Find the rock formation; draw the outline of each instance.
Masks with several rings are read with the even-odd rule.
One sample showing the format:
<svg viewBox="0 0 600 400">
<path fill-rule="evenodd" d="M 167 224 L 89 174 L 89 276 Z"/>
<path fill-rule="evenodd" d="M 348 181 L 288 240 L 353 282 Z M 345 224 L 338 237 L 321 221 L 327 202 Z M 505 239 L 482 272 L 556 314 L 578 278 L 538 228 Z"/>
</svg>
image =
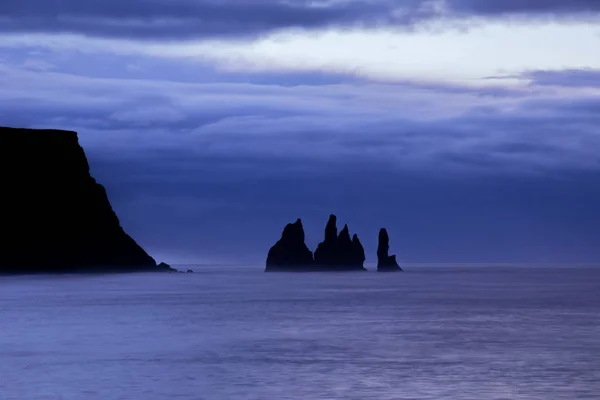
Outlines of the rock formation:
<svg viewBox="0 0 600 400">
<path fill-rule="evenodd" d="M 266 263 L 266 271 L 300 271 L 308 269 L 312 269 L 313 263 L 313 254 L 308 248 L 305 243 L 305 235 L 302 223 L 299 218 L 295 223 L 290 223 L 285 226 L 281 238 L 269 251 Z"/>
<path fill-rule="evenodd" d="M 124 232 L 109 202 L 105 189 L 90 176 L 88 162 L 75 132 L 70 131 L 0 128 L 0 227 L 3 233 L 0 243 L 0 273 L 53 273 L 93 271 L 104 272 L 171 271 L 169 267 L 158 267 L 155 261 L 129 236 Z"/>
<path fill-rule="evenodd" d="M 337 235 L 337 217 L 331 214 L 325 229 L 325 236 L 324 241 L 319 244 L 314 254 L 314 259 L 315 265 L 327 270 L 364 270 L 363 264 L 365 259 L 363 246 L 356 235 L 351 240 L 347 224 Z"/>
<path fill-rule="evenodd" d="M 338 235 L 335 215 L 331 215 L 325 229 L 325 239 L 319 245 L 314 254 L 309 250 L 305 243 L 305 236 L 301 220 L 299 219 L 293 224 L 289 224 L 285 227 L 281 239 L 269 250 L 266 266 L 266 271 L 333 271 L 364 270 L 363 265 L 365 258 L 364 249 L 357 235 L 350 238 L 349 230 L 346 225 Z"/>
<path fill-rule="evenodd" d="M 396 260 L 396 255 L 388 255 L 389 249 L 389 236 L 386 229 L 382 228 L 379 233 L 379 241 L 378 248 L 377 252 L 378 262 L 377 268 L 379 272 L 402 271 Z"/>
<path fill-rule="evenodd" d="M 358 261 L 359 262 L 360 262 L 361 267 L 366 259 L 364 248 L 356 234 L 354 234 L 352 239 L 354 255 L 354 259 Z"/>
<path fill-rule="evenodd" d="M 174 269 L 168 264 L 164 262 L 160 262 L 157 267 L 160 269 L 173 270 L 171 271 L 176 272 L 176 270 Z"/>
</svg>

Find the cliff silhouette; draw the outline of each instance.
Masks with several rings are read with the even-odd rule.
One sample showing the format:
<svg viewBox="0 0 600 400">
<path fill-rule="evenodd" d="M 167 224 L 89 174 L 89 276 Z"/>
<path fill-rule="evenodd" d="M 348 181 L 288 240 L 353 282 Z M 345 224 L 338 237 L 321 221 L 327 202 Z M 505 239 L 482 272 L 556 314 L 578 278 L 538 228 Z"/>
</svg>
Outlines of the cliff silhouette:
<svg viewBox="0 0 600 400">
<path fill-rule="evenodd" d="M 23 273 L 58 273 L 91 271 L 106 272 L 173 271 L 165 264 L 158 265 L 122 228 L 111 206 L 104 187 L 96 182 L 90 174 L 87 158 L 78 141 L 77 133 L 72 131 L 19 129 L 0 127 L 0 185 L 2 192 L 0 203 L 0 225 L 4 233 L 0 241 L 0 273 L 6 274 Z"/>
</svg>

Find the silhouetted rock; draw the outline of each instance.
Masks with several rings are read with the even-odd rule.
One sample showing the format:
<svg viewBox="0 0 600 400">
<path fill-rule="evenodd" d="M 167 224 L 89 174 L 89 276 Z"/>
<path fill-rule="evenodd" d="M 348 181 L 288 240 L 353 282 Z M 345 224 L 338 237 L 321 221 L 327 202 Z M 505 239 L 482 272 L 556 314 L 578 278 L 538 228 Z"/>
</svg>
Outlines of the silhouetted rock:
<svg viewBox="0 0 600 400">
<path fill-rule="evenodd" d="M 194 273 L 194 271 L 190 269 L 189 269 L 185 272 L 190 273 Z"/>
<path fill-rule="evenodd" d="M 177 272 L 177 270 L 173 269 L 170 265 L 164 262 L 162 262 L 157 265 L 158 269 L 166 270 L 172 272 Z"/>
<path fill-rule="evenodd" d="M 337 231 L 337 217 L 331 213 L 325 229 L 325 236 L 324 241 L 319 244 L 314 254 L 314 259 L 315 267 L 322 270 L 364 270 L 363 264 L 365 259 L 364 254 L 364 249 L 357 236 L 354 235 L 355 240 L 351 240 L 348 227 L 346 224 L 338 236 Z"/>
<path fill-rule="evenodd" d="M 320 243 L 314 255 L 305 244 L 305 235 L 300 218 L 293 224 L 289 224 L 285 227 L 281 239 L 270 249 L 267 259 L 266 271 L 335 271 L 364 270 L 363 265 L 365 258 L 364 249 L 356 234 L 351 240 L 348 227 L 344 226 L 338 236 L 337 227 L 337 218 L 332 213 L 325 228 L 325 236 L 324 241 Z"/>
<path fill-rule="evenodd" d="M 402 271 L 396 260 L 396 255 L 388 256 L 389 248 L 389 236 L 386 229 L 382 228 L 379 233 L 379 241 L 377 253 L 378 261 L 378 271 L 382 272 L 397 271 Z"/>
<path fill-rule="evenodd" d="M 308 248 L 305 243 L 305 235 L 301 219 L 299 219 L 294 223 L 290 223 L 285 226 L 281 238 L 269 251 L 266 263 L 266 271 L 297 271 L 310 270 L 313 265 L 313 254 Z"/>
<path fill-rule="evenodd" d="M 164 265 L 159 266 L 121 227 L 118 219 L 111 207 L 104 188 L 90 176 L 88 162 L 75 132 L 70 131 L 0 128 L 0 223 L 3 233 L 0 243 L 0 273 L 28 273 L 107 272 L 166 271 L 171 270 Z"/>
<path fill-rule="evenodd" d="M 358 261 L 363 265 L 364 261 L 366 260 L 364 248 L 361 243 L 357 235 L 355 234 L 354 234 L 352 239 L 353 247 L 354 253 L 355 251 L 354 259 Z"/>
</svg>

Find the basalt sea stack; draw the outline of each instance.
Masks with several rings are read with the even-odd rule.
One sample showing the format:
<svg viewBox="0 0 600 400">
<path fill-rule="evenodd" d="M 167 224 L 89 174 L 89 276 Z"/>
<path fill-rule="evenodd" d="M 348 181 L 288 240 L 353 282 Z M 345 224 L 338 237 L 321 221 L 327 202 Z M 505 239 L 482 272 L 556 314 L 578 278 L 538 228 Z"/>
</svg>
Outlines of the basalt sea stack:
<svg viewBox="0 0 600 400">
<path fill-rule="evenodd" d="M 299 218 L 295 223 L 286 225 L 280 240 L 269 250 L 266 266 L 266 271 L 350 271 L 359 270 L 364 271 L 363 265 L 365 258 L 364 248 L 355 234 L 351 240 L 349 231 L 346 225 L 338 236 L 335 215 L 331 215 L 325 230 L 325 239 L 319 245 L 314 255 L 305 244 L 305 236 L 301 220 Z"/>
<path fill-rule="evenodd" d="M 377 268 L 379 272 L 383 272 L 402 271 L 402 270 L 398 264 L 395 255 L 389 255 L 389 236 L 386 229 L 382 228 L 379 233 L 379 241 L 378 248 L 377 252 L 378 262 Z"/>
<path fill-rule="evenodd" d="M 313 269 L 313 254 L 308 248 L 305 243 L 305 235 L 302 223 L 299 218 L 295 223 L 287 224 L 283 231 L 281 238 L 269 251 L 266 264 L 266 271 L 300 271 Z"/>
<path fill-rule="evenodd" d="M 321 266 L 325 269 L 334 270 L 364 270 L 363 264 L 365 260 L 364 248 L 355 234 L 351 240 L 347 224 L 337 235 L 337 220 L 336 216 L 331 214 L 325 229 L 325 236 L 323 242 L 319 243 L 314 255 L 315 264 Z"/>
<path fill-rule="evenodd" d="M 0 127 L 0 223 L 3 233 L 0 243 L 0 273 L 8 274 L 82 272 L 106 272 L 171 271 L 168 266 L 158 267 L 155 261 L 129 236 L 124 232 L 109 202 L 105 189 L 90 176 L 88 161 L 78 142 L 77 133 L 70 131 L 17 129 Z"/>
</svg>

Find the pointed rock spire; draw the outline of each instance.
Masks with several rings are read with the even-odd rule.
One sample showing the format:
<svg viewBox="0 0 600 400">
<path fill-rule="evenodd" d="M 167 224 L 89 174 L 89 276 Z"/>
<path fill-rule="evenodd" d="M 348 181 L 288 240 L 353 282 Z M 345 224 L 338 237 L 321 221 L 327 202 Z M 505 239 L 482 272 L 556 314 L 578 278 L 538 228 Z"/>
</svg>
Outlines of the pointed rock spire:
<svg viewBox="0 0 600 400">
<path fill-rule="evenodd" d="M 270 250 L 267 257 L 266 266 L 266 271 L 279 270 L 298 270 L 303 268 L 310 267 L 313 263 L 313 254 L 308 248 L 305 243 L 305 235 L 301 219 L 297 219 L 295 223 L 290 223 L 285 226 L 281 238 Z"/>
<path fill-rule="evenodd" d="M 379 233 L 379 241 L 377 253 L 378 261 L 378 271 L 382 272 L 395 271 L 402 271 L 396 260 L 396 255 L 389 256 L 389 236 L 386 229 L 382 228 Z"/>
<path fill-rule="evenodd" d="M 339 235 L 337 239 L 338 239 L 339 242 L 344 244 L 352 242 L 351 241 L 349 231 L 349 229 L 347 225 L 346 224 L 342 230 L 341 230 Z"/>
<path fill-rule="evenodd" d="M 354 234 L 352 240 L 353 250 L 354 256 L 356 261 L 361 263 L 362 266 L 366 258 L 364 248 L 356 234 Z"/>
<path fill-rule="evenodd" d="M 337 237 L 338 236 L 337 229 L 337 219 L 336 215 L 332 214 L 331 214 L 328 220 L 325 230 L 325 236 L 324 240 L 327 241 L 334 241 Z"/>
<path fill-rule="evenodd" d="M 321 266 L 325 269 L 336 270 L 364 270 L 363 266 L 364 260 L 364 250 L 361 244 L 359 248 L 352 239 L 347 224 L 337 235 L 337 220 L 336 216 L 332 214 L 329 218 L 325 231 L 325 237 L 324 241 L 320 243 L 315 251 L 315 265 Z M 360 243 L 355 235 L 357 243 Z"/>
</svg>

